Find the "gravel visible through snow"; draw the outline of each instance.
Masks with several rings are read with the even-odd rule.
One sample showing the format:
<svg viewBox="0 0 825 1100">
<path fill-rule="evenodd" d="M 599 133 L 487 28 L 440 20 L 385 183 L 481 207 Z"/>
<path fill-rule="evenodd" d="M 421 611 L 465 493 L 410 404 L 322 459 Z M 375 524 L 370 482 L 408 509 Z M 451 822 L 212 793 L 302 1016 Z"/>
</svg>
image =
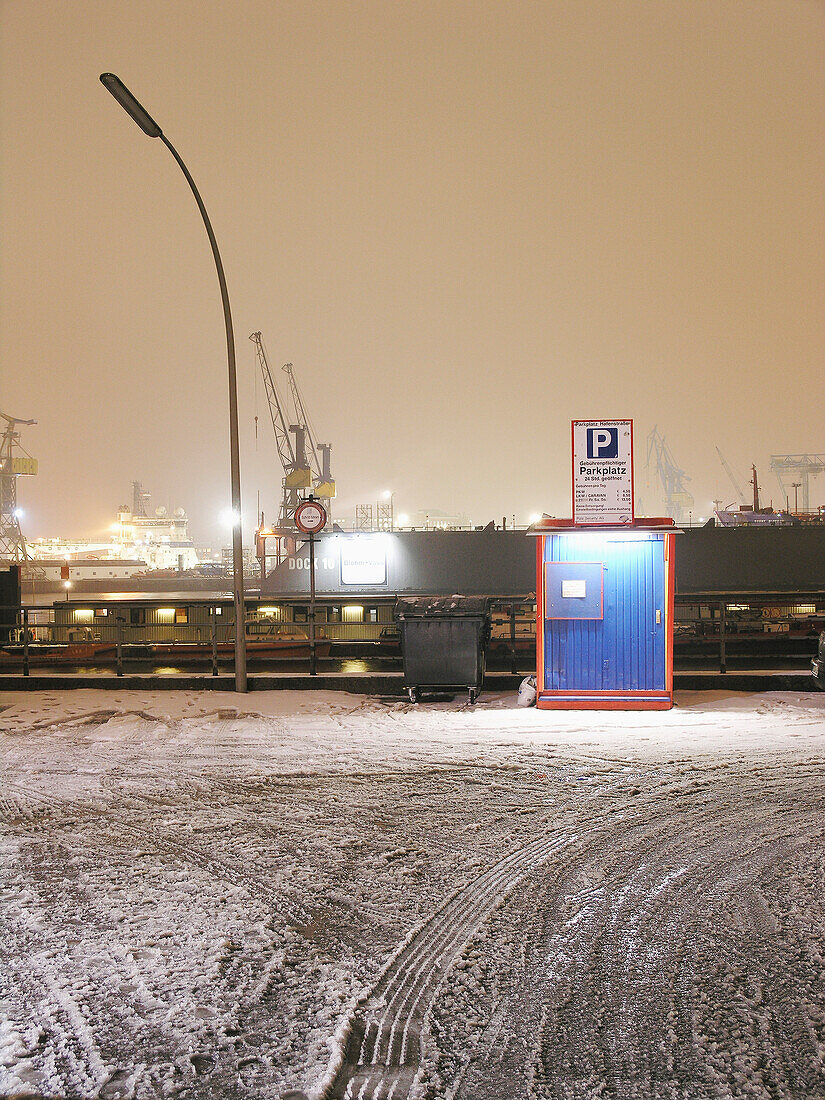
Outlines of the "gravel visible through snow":
<svg viewBox="0 0 825 1100">
<path fill-rule="evenodd" d="M 511 697 L 485 695 L 475 709 L 456 702 L 412 705 L 330 693 L 82 692 L 0 694 L 0 1096 L 33 1098 L 280 1097 L 294 1090 L 313 1098 L 508 1100 L 518 1098 L 825 1098 L 825 696 L 680 694 L 675 711 L 663 714 L 550 713 L 516 709 Z"/>
</svg>

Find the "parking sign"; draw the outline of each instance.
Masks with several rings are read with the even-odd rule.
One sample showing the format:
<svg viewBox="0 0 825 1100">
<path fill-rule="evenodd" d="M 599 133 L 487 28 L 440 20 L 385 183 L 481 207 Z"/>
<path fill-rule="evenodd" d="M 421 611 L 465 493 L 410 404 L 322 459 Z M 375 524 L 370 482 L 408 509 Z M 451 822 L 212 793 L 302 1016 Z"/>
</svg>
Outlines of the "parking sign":
<svg viewBox="0 0 825 1100">
<path fill-rule="evenodd" d="M 633 452 L 633 420 L 591 420 L 572 422 L 573 485 L 573 521 L 579 525 L 631 525 L 634 520 Z"/>
</svg>

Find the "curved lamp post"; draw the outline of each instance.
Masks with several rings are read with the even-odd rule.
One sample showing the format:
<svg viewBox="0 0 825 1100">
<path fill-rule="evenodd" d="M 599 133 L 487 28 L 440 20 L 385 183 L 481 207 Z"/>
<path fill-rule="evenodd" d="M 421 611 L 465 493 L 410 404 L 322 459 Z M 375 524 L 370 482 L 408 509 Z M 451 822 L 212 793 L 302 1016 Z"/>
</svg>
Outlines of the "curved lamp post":
<svg viewBox="0 0 825 1100">
<path fill-rule="evenodd" d="M 211 224 L 201 197 L 189 172 L 177 151 L 167 139 L 158 125 L 116 75 L 104 72 L 99 79 L 126 112 L 148 136 L 161 139 L 172 154 L 182 171 L 193 193 L 204 223 L 216 265 L 224 313 L 227 346 L 229 385 L 231 493 L 233 520 L 233 575 L 235 630 L 235 691 L 247 692 L 247 684 L 241 507 L 238 414 L 234 339 L 229 300 L 222 262 Z"/>
</svg>

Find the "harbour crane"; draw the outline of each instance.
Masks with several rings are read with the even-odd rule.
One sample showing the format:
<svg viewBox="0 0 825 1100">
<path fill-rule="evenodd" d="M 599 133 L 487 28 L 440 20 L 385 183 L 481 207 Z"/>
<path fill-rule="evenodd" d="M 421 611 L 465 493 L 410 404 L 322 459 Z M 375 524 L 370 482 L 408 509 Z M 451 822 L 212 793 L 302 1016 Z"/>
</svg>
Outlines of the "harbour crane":
<svg viewBox="0 0 825 1100">
<path fill-rule="evenodd" d="M 29 426 L 38 423 L 33 419 L 20 419 L 0 411 L 0 419 L 6 422 L 6 426 L 0 439 L 0 561 L 28 561 L 28 553 L 19 520 L 20 512 L 17 506 L 17 476 L 37 473 L 37 460 L 28 455 L 21 447 L 19 426 Z"/>
<path fill-rule="evenodd" d="M 738 482 L 731 468 L 727 462 L 718 446 L 715 447 L 721 463 L 736 493 L 736 503 L 741 506 L 744 496 L 744 491 Z"/>
<path fill-rule="evenodd" d="M 255 345 L 259 364 L 264 383 L 277 449 L 284 473 L 277 528 L 295 532 L 294 513 L 302 498 L 301 491 L 312 486 L 312 470 L 307 460 L 305 441 L 306 433 L 300 425 L 287 425 L 283 407 L 271 373 L 260 331 L 249 336 Z M 295 436 L 294 444 L 290 436 L 290 430 Z"/>
<path fill-rule="evenodd" d="M 652 464 L 663 488 L 666 512 L 678 524 L 686 523 L 695 500 L 686 487 L 686 481 L 690 480 L 675 463 L 663 437 L 655 426 L 648 437 L 647 458 L 646 464 L 649 474 Z"/>
<path fill-rule="evenodd" d="M 282 369 L 287 375 L 289 387 L 294 409 L 296 424 L 290 426 L 290 430 L 303 430 L 308 447 L 308 456 L 313 472 L 313 494 L 323 503 L 331 522 L 331 501 L 336 495 L 336 486 L 330 472 L 330 463 L 331 443 L 316 443 L 297 384 L 292 363 L 286 363 Z"/>
<path fill-rule="evenodd" d="M 771 469 L 776 474 L 784 499 L 788 500 L 788 487 L 785 482 L 783 475 L 791 477 L 791 488 L 795 480 L 802 491 L 801 510 L 803 514 L 810 513 L 810 477 L 825 471 L 825 454 L 798 454 L 796 455 L 771 455 Z"/>
</svg>

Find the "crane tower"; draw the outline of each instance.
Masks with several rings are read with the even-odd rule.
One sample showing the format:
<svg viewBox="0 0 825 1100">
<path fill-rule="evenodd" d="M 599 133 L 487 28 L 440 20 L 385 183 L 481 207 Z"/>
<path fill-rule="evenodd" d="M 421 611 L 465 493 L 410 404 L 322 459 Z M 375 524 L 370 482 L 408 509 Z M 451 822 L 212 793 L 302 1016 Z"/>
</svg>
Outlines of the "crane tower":
<svg viewBox="0 0 825 1100">
<path fill-rule="evenodd" d="M 336 486 L 330 472 L 330 463 L 331 443 L 316 443 L 314 436 L 295 378 L 293 365 L 287 362 L 282 369 L 287 374 L 295 415 L 296 425 L 290 425 L 290 430 L 296 431 L 301 430 L 308 445 L 308 456 L 313 475 L 313 495 L 323 503 L 331 522 L 331 501 L 336 495 Z"/>
<path fill-rule="evenodd" d="M 302 498 L 302 491 L 312 486 L 312 470 L 307 460 L 305 430 L 298 425 L 287 425 L 284 409 L 272 376 L 260 331 L 249 335 L 255 345 L 257 356 L 263 379 L 278 453 L 284 473 L 282 481 L 282 493 L 277 524 L 278 528 L 290 532 L 295 532 L 294 513 Z M 291 439 L 290 432 L 294 432 L 295 440 Z"/>
<path fill-rule="evenodd" d="M 684 472 L 675 463 L 663 437 L 655 426 L 648 437 L 647 458 L 646 462 L 648 474 L 653 467 L 663 489 L 666 514 L 674 519 L 677 525 L 685 523 L 694 504 L 694 499 L 686 487 L 686 483 L 689 479 Z"/>
<path fill-rule="evenodd" d="M 284 365 L 293 407 L 291 416 L 280 397 L 271 372 L 260 331 L 249 336 L 256 347 L 257 357 L 264 383 L 277 448 L 284 475 L 277 523 L 272 527 L 266 527 L 262 512 L 256 535 L 257 554 L 263 578 L 271 558 L 277 564 L 292 547 L 298 534 L 294 521 L 295 510 L 309 489 L 323 504 L 331 525 L 331 502 L 336 494 L 335 482 L 330 473 L 330 443 L 315 443 L 315 436 L 296 382 L 292 363 Z M 269 539 L 274 540 L 276 549 L 274 555 L 268 548 Z"/>
<path fill-rule="evenodd" d="M 801 512 L 808 515 L 811 511 L 810 500 L 810 477 L 825 471 L 825 454 L 801 454 L 799 455 L 771 455 L 771 467 L 780 485 L 783 496 L 787 501 L 789 497 L 788 485 L 785 479 L 788 475 L 800 478 L 797 483 L 802 490 L 801 499 Z"/>
<path fill-rule="evenodd" d="M 36 420 L 16 418 L 0 411 L 0 418 L 6 425 L 0 440 L 0 561 L 20 562 L 29 560 L 26 545 L 19 521 L 20 513 L 17 504 L 17 476 L 37 474 L 37 460 L 29 456 L 21 447 L 18 426 L 28 426 L 36 424 Z"/>
<path fill-rule="evenodd" d="M 730 466 L 718 446 L 715 447 L 721 463 L 733 487 L 736 494 L 736 501 L 740 508 L 745 507 L 742 503 L 744 496 L 744 491 Z"/>
</svg>

